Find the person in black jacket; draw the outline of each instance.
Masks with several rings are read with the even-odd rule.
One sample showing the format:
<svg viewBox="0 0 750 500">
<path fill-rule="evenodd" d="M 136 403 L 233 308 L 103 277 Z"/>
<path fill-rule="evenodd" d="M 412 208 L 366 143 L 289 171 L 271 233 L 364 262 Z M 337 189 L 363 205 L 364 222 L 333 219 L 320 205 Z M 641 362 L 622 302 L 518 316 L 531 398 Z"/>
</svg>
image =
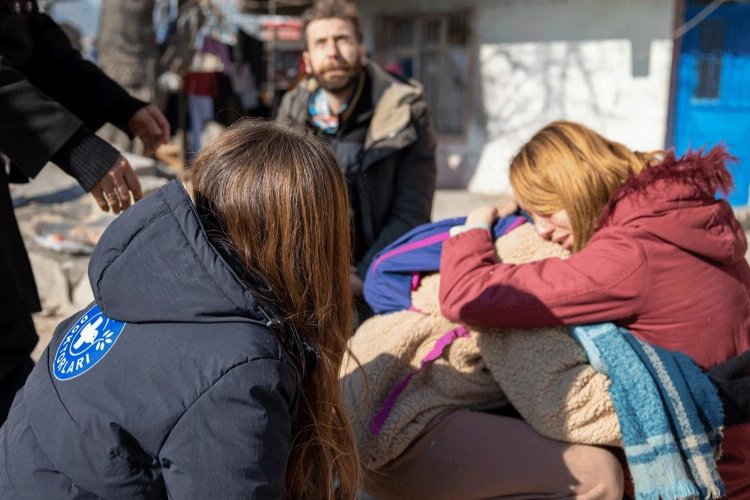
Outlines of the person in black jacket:
<svg viewBox="0 0 750 500">
<path fill-rule="evenodd" d="M 227 130 L 195 157 L 187 186 L 175 179 L 128 210 L 106 229 L 92 256 L 88 273 L 96 303 L 62 323 L 16 400 L 0 433 L 0 499 L 47 498 L 306 499 L 356 499 L 359 470 L 354 439 L 341 403 L 338 375 L 350 330 L 352 297 L 348 287 L 348 260 L 350 256 L 346 184 L 330 149 L 315 139 L 272 123 L 242 121 Z"/>
<path fill-rule="evenodd" d="M 347 179 L 351 195 L 354 245 L 351 287 L 355 294 L 361 295 L 364 277 L 375 255 L 386 246 L 416 226 L 429 222 L 436 181 L 435 138 L 429 110 L 420 83 L 397 77 L 367 59 L 361 33 L 361 21 L 355 5 L 345 0 L 317 0 L 302 16 L 306 45 L 303 57 L 307 76 L 284 95 L 276 119 L 281 122 L 312 131 L 333 148 Z M 365 320 L 371 313 L 363 300 L 357 302 L 359 320 Z"/>
<path fill-rule="evenodd" d="M 61 29 L 47 16 L 39 12 L 35 0 L 0 0 L 0 151 L 10 162 L 10 171 L 0 157 L 0 423 L 4 420 L 13 397 L 33 365 L 29 355 L 38 340 L 30 315 L 41 309 L 30 265 L 15 218 L 8 186 L 9 182 L 24 182 L 36 176 L 48 160 L 56 163 L 93 195 L 102 210 L 119 213 L 141 197 L 140 184 L 131 167 L 116 149 L 94 135 L 93 131 L 108 121 L 142 140 L 148 155 L 169 138 L 169 124 L 157 108 L 135 99 L 91 63 L 84 60 L 72 47 Z"/>
</svg>

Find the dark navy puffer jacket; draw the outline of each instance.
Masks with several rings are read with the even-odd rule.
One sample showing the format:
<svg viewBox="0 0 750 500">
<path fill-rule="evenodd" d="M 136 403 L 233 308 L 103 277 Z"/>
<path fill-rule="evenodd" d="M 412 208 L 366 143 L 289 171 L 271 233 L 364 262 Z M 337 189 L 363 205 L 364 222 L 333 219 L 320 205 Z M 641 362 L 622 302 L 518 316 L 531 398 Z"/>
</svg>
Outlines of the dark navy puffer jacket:
<svg viewBox="0 0 750 500">
<path fill-rule="evenodd" d="M 0 431 L 0 499 L 172 498 L 176 499 L 279 498 L 283 492 L 285 466 L 291 441 L 291 429 L 298 390 L 298 369 L 269 329 L 257 324 L 256 299 L 210 243 L 183 186 L 175 180 L 129 209 L 107 228 L 90 262 L 89 275 L 96 303 L 62 323 L 14 404 L 7 422 Z"/>
</svg>

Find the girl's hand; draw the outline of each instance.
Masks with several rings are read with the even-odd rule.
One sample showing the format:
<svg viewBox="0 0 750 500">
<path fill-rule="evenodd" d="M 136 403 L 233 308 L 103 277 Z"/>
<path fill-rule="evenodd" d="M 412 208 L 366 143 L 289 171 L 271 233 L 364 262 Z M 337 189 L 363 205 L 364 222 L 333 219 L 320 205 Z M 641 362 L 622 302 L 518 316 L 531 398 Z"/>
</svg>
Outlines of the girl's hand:
<svg viewBox="0 0 750 500">
<path fill-rule="evenodd" d="M 502 217 L 506 217 L 514 213 L 518 210 L 518 205 L 514 200 L 509 200 L 496 205 L 481 207 L 476 209 L 469 213 L 466 220 L 465 225 L 469 227 L 472 226 L 486 226 L 491 227 L 495 220 Z"/>
<path fill-rule="evenodd" d="M 496 205 L 497 209 L 497 218 L 503 218 L 512 215 L 519 211 L 519 205 L 515 200 L 511 199 L 502 202 Z"/>
</svg>

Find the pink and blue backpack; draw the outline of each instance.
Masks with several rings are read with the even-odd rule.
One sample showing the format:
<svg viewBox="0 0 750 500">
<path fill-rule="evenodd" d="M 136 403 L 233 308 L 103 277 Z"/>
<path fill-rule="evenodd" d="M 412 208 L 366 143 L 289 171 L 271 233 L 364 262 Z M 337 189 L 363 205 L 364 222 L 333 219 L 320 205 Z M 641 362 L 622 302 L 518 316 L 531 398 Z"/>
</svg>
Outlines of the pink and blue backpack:
<svg viewBox="0 0 750 500">
<path fill-rule="evenodd" d="M 413 229 L 378 253 L 369 268 L 364 284 L 364 295 L 367 302 L 376 314 L 390 313 L 405 310 L 420 312 L 411 305 L 411 292 L 417 289 L 423 275 L 439 271 L 440 260 L 443 242 L 450 238 L 449 231 L 451 227 L 464 224 L 466 218 L 462 217 L 424 224 Z M 378 436 L 399 396 L 405 389 L 413 377 L 425 369 L 441 356 L 446 348 L 459 338 L 469 336 L 469 331 L 463 326 L 459 326 L 442 335 L 435 343 L 431 351 L 423 358 L 420 367 L 407 374 L 393 389 L 383 402 L 371 424 L 371 431 L 374 436 Z M 528 221 L 524 215 L 513 215 L 497 220 L 492 228 L 493 239 L 496 239 Z"/>
<path fill-rule="evenodd" d="M 416 227 L 380 251 L 375 257 L 368 270 L 364 285 L 364 298 L 376 314 L 381 314 L 411 309 L 411 292 L 418 287 L 422 275 L 437 272 L 439 268 L 442 243 L 450 237 L 449 232 L 450 228 L 465 223 L 465 216 L 424 224 Z M 526 217 L 519 215 L 512 215 L 497 220 L 492 229 L 494 240 L 527 221 Z"/>
</svg>

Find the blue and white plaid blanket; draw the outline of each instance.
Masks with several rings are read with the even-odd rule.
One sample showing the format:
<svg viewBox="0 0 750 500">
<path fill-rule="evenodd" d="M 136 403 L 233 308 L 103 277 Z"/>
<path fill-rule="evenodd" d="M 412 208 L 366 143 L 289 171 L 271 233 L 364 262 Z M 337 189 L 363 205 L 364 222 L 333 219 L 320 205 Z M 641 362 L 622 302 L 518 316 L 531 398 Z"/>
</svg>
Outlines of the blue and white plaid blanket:
<svg viewBox="0 0 750 500">
<path fill-rule="evenodd" d="M 629 332 L 611 323 L 573 327 L 572 334 L 583 346 L 594 369 L 609 375 L 611 380 L 610 395 L 620 423 L 625 454 L 633 479 L 637 499 L 715 499 L 725 495 L 725 488 L 717 471 L 716 462 L 720 454 L 723 412 L 716 388 L 704 373 L 684 354 L 655 347 L 639 340 Z"/>
</svg>

